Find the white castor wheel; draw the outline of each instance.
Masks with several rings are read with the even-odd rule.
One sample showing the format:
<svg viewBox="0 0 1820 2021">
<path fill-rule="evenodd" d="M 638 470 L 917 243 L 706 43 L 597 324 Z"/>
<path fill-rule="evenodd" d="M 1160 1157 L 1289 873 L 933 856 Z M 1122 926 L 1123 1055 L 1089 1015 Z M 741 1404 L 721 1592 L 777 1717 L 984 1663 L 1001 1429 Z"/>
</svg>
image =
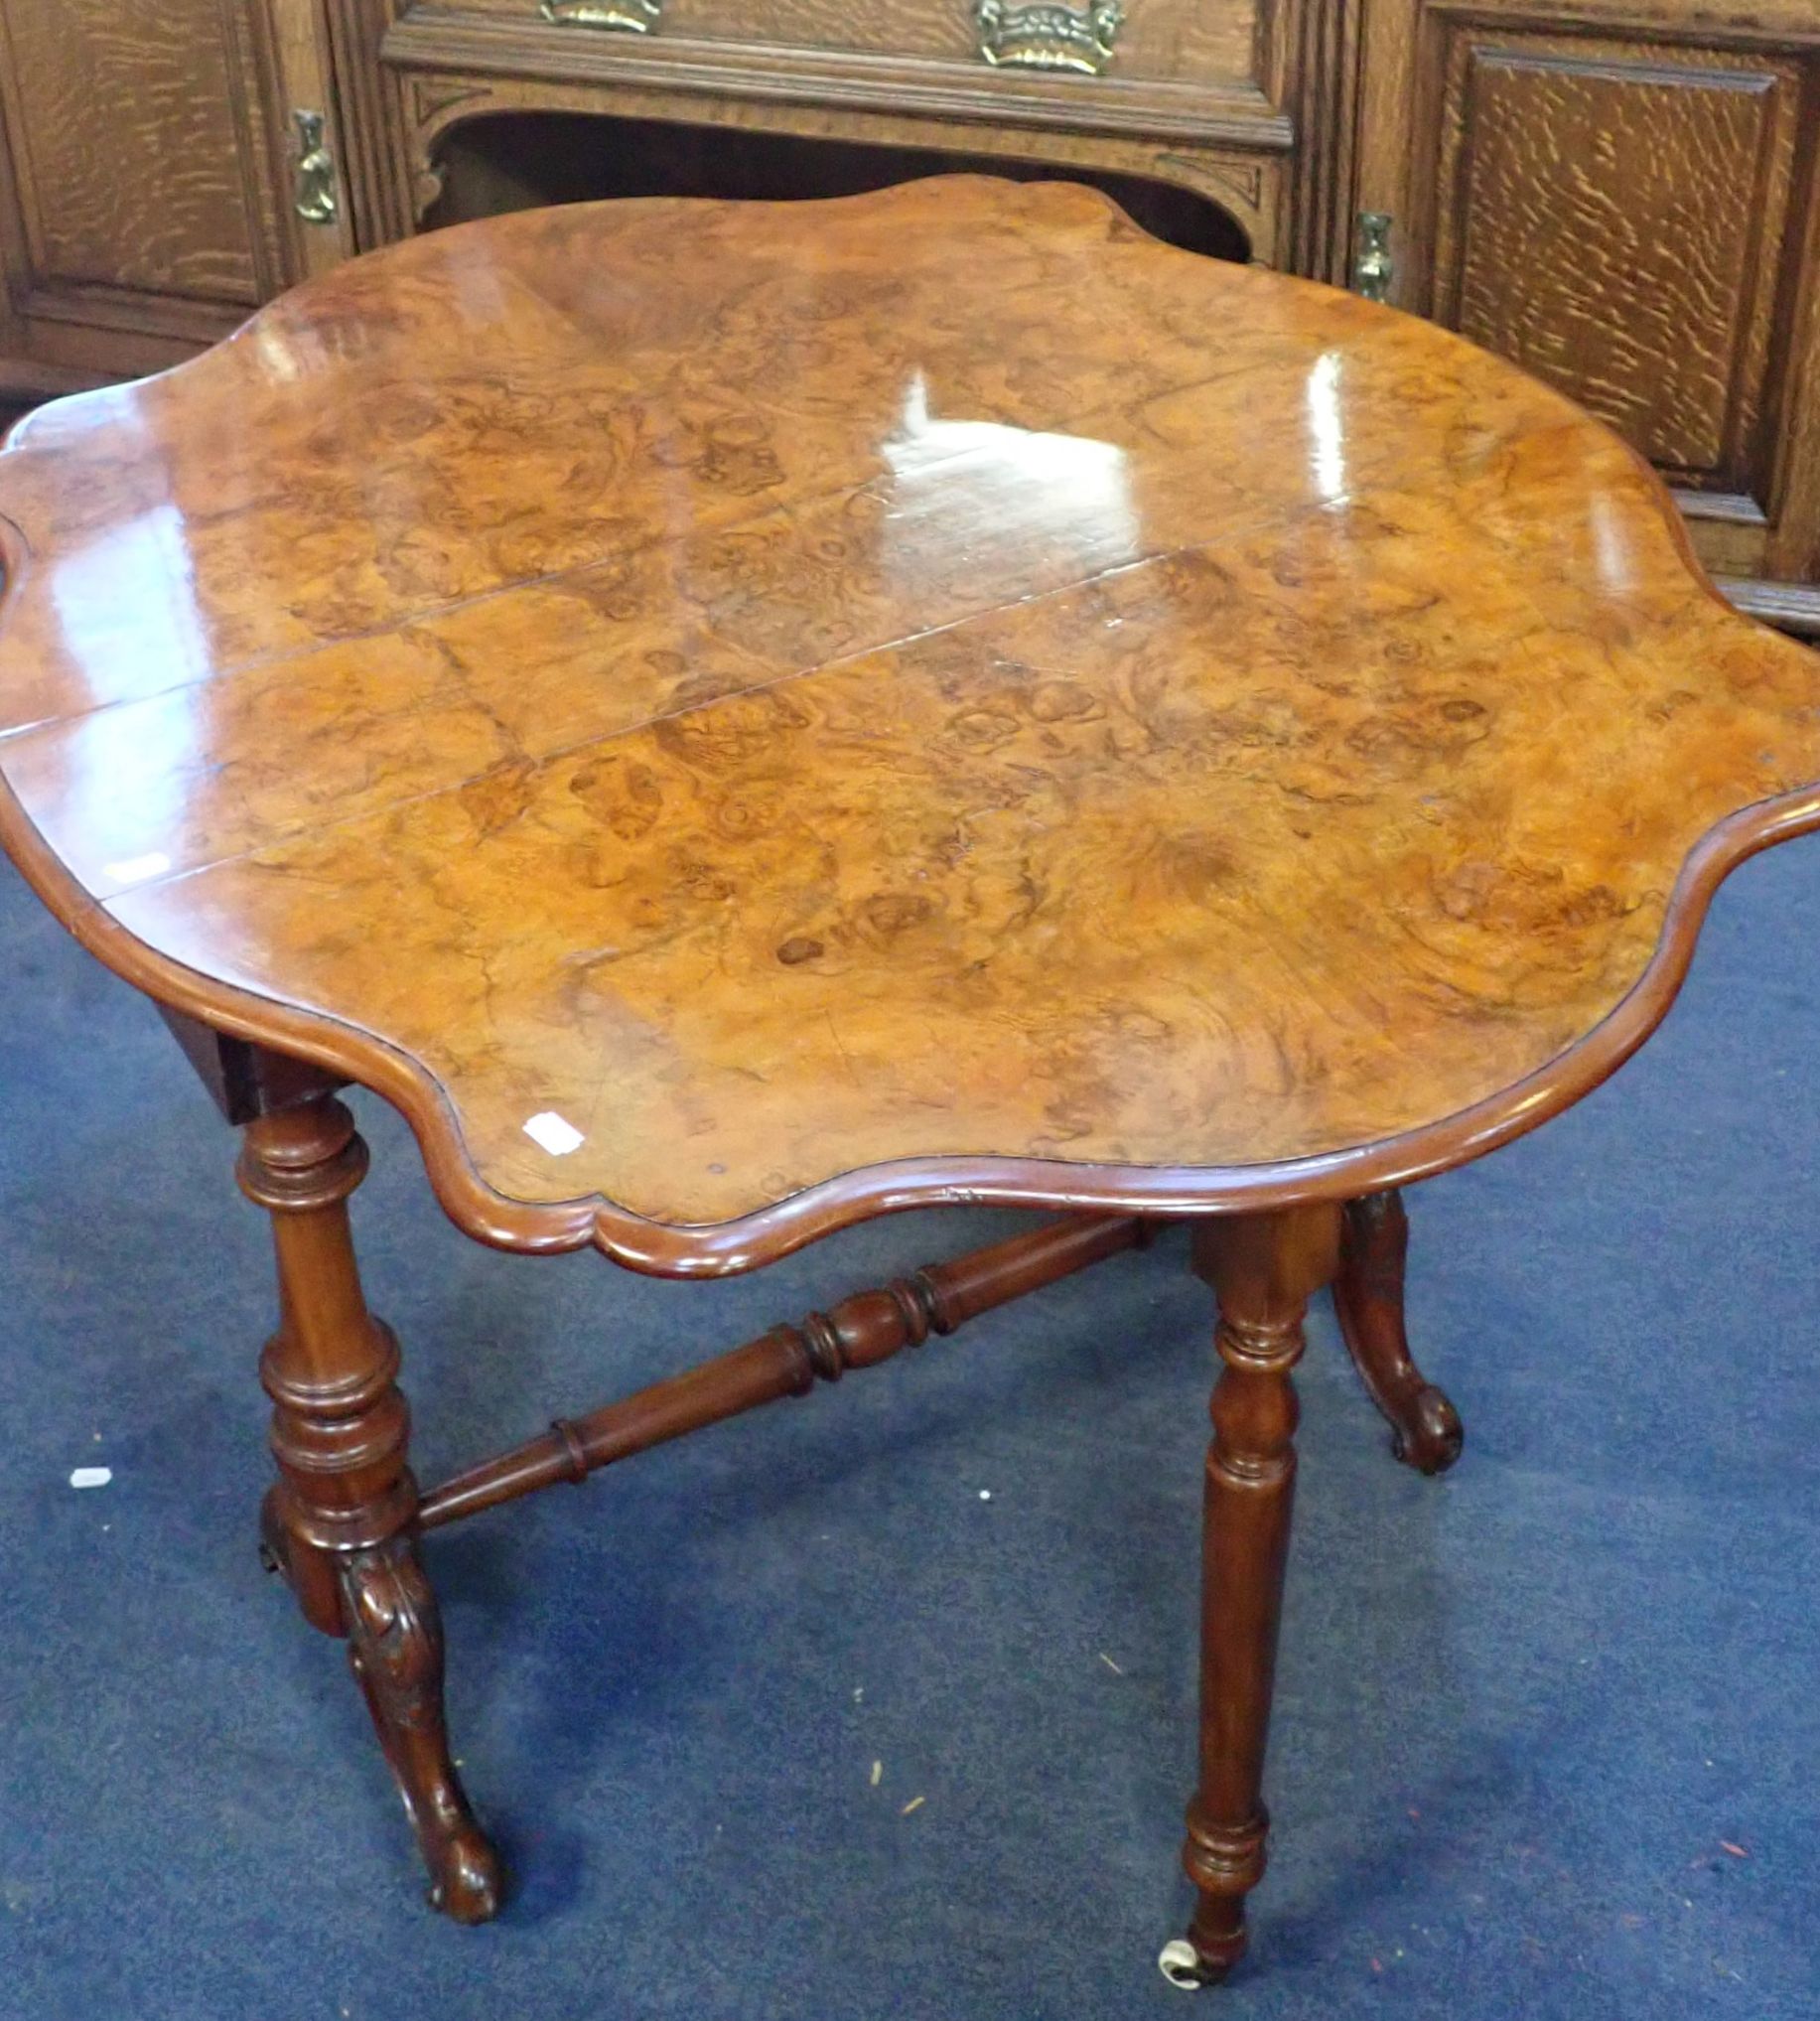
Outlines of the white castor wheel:
<svg viewBox="0 0 1820 2021">
<path fill-rule="evenodd" d="M 1185 1939 L 1176 1939 L 1167 1943 L 1159 1953 L 1158 1964 L 1163 1976 L 1173 1985 L 1182 1990 L 1196 1991 L 1225 1977 L 1224 1969 L 1210 1965 L 1201 1959 L 1191 1943 Z"/>
</svg>

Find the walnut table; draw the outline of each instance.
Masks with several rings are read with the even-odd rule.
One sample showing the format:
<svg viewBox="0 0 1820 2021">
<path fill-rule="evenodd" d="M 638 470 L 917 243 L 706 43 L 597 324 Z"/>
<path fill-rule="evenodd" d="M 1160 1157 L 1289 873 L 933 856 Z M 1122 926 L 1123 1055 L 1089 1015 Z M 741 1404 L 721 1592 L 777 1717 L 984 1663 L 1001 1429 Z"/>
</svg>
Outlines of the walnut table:
<svg viewBox="0 0 1820 2021">
<path fill-rule="evenodd" d="M 460 1789 L 443 1727 L 441 1632 L 419 1538 L 444 1523 L 886 1357 L 1187 1218 L 1220 1312 L 1205 1498 L 1201 1767 L 1184 1854 L 1199 1903 L 1165 1968 L 1191 1983 L 1231 1965 L 1266 1853 L 1260 1787 L 1295 1465 L 1293 1371 L 1310 1295 L 1333 1281 L 1350 1348 L 1409 1460 L 1433 1471 L 1459 1450 L 1459 1421 L 1411 1364 L 1401 1321 L 1402 1183 L 1463 1163 L 1558 1112 L 1610 1074 L 1666 1012 L 1715 884 L 1751 851 L 1820 822 L 1820 680 L 1806 651 L 1732 615 L 1697 572 L 1662 488 L 1614 437 L 1512 368 L 1430 326 L 1335 292 L 1163 248 L 1087 192 L 957 179 L 818 206 L 630 204 L 518 215 L 419 239 L 312 281 L 192 365 L 34 414 L 0 460 L 9 591 L 0 628 L 0 827 L 25 876 L 82 943 L 161 1004 L 244 1140 L 239 1179 L 276 1232 L 281 1317 L 263 1358 L 277 1463 L 264 1539 L 313 1625 L 346 1641 L 445 1911 L 478 1921 L 497 1904 L 499 1867 Z M 363 1304 L 347 1210 L 366 1157 L 337 1087 L 372 1087 L 408 1116 L 447 1214 L 473 1237 L 520 1252 L 596 1247 L 629 1268 L 680 1277 L 750 1270 L 845 1225 L 913 1206 L 987 1202 L 1062 1211 L 1012 1241 L 853 1297 L 420 1493 L 409 1469 L 396 1340 Z"/>
</svg>

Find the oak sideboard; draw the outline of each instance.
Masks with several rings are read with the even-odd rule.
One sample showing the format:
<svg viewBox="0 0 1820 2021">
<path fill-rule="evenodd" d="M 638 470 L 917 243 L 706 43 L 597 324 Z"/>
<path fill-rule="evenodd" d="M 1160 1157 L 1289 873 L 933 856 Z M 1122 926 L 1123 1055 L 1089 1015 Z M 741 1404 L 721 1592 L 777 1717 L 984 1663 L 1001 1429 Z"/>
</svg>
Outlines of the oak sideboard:
<svg viewBox="0 0 1820 2021">
<path fill-rule="evenodd" d="M 1451 327 L 1521 363 L 1619 428 L 1670 480 L 1701 556 L 1738 603 L 1790 629 L 1820 635 L 1820 23 L 1807 0 L 167 0 L 155 10 L 84 0 L 0 0 L 0 404 L 156 369 L 198 351 L 304 274 L 429 226 L 535 203 L 631 194 L 803 196 L 857 191 L 956 167 L 1093 181 L 1156 233 L 1195 249 L 1351 285 Z"/>
</svg>

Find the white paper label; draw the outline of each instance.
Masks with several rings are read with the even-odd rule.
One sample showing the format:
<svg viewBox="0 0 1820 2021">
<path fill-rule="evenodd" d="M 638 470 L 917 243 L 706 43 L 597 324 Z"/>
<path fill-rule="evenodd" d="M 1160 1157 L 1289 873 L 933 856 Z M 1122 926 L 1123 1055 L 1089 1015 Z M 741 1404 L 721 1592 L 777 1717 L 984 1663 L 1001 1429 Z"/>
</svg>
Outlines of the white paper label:
<svg viewBox="0 0 1820 2021">
<path fill-rule="evenodd" d="M 522 1124 L 523 1132 L 552 1156 L 568 1156 L 585 1142 L 585 1136 L 557 1112 L 544 1111 L 533 1116 Z"/>
</svg>

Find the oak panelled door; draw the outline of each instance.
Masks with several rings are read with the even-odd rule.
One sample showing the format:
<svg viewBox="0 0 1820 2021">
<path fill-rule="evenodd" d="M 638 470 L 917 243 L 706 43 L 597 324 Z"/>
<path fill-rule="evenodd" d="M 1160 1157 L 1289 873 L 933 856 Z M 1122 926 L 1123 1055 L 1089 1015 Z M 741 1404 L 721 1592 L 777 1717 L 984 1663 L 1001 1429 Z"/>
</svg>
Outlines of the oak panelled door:
<svg viewBox="0 0 1820 2021">
<path fill-rule="evenodd" d="M 31 397 L 164 367 L 228 333 L 273 294 L 352 251 L 346 198 L 333 168 L 335 114 L 326 45 L 314 0 L 160 0 L 157 6 L 120 5 L 117 0 L 0 0 L 0 391 Z"/>
<path fill-rule="evenodd" d="M 1756 9 L 1749 27 L 1708 15 L 1699 28 L 1665 22 L 1647 3 L 1578 0 L 1571 15 L 1540 0 L 1368 0 L 1359 209 L 1391 216 L 1392 299 L 1522 364 L 1617 427 L 1656 464 L 1676 492 L 1702 558 L 1722 578 L 1761 574 L 1786 585 L 1812 582 L 1820 569 L 1820 292 L 1814 277 L 1816 108 L 1820 106 L 1820 14 L 1808 0 Z M 1743 595 L 1756 610 L 1780 609 L 1775 588 Z M 1806 594 L 1820 622 L 1820 588 Z"/>
</svg>

